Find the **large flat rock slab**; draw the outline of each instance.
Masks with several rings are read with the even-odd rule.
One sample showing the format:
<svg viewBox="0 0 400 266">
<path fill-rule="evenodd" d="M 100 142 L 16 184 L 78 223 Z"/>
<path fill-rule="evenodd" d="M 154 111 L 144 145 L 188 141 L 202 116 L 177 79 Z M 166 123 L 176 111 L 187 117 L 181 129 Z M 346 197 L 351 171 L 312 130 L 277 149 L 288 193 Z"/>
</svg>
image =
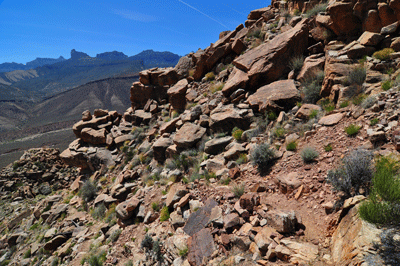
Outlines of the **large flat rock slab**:
<svg viewBox="0 0 400 266">
<path fill-rule="evenodd" d="M 335 113 L 337 114 L 333 114 L 326 116 L 322 117 L 319 121 L 318 123 L 322 125 L 329 126 L 336 125 L 344 116 L 344 114 L 342 113 Z"/>
</svg>

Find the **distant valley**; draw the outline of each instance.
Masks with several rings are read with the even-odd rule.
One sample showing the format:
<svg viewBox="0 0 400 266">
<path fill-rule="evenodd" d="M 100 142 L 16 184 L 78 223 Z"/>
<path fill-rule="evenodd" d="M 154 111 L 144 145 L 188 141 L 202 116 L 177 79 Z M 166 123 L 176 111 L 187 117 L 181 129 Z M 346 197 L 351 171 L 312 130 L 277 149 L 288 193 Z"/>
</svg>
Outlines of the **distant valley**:
<svg viewBox="0 0 400 266">
<path fill-rule="evenodd" d="M 79 120 L 83 111 L 88 110 L 92 111 L 97 108 L 116 110 L 122 113 L 130 106 L 129 91 L 132 83 L 138 79 L 138 74 L 141 70 L 156 67 L 173 67 L 179 60 L 180 56 L 169 52 L 158 52 L 147 50 L 130 57 L 117 51 L 98 54 L 93 58 L 85 53 L 72 50 L 70 59 L 65 59 L 61 57 L 57 59 L 43 59 L 39 58 L 26 64 L 6 63 L 0 64 L 0 70 L 13 67 L 13 71 L 0 73 L 0 143 L 1 166 L 17 156 L 21 146 L 25 149 L 36 146 L 47 145 L 62 147 L 73 138 L 72 131 L 68 133 L 63 129 L 72 127 L 73 123 Z M 16 143 L 14 140 L 28 137 L 35 136 Z M 54 132 L 49 142 L 49 136 L 42 135 Z M 32 70 L 26 67 L 40 65 Z M 8 159 L 4 157 L 12 156 Z"/>
</svg>

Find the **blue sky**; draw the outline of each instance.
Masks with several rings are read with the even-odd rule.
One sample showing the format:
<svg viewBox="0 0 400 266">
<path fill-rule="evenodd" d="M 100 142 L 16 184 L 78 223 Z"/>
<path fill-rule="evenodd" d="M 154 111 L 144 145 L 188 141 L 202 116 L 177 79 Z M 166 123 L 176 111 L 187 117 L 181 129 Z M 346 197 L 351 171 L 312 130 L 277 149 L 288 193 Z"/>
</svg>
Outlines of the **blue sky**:
<svg viewBox="0 0 400 266">
<path fill-rule="evenodd" d="M 57 58 L 61 55 L 68 59 L 72 49 L 85 52 L 92 56 L 102 52 L 118 50 L 130 56 L 147 49 L 152 49 L 158 51 L 170 51 L 180 55 L 184 55 L 199 48 L 204 48 L 217 40 L 220 32 L 226 30 L 232 30 L 238 25 L 245 22 L 249 11 L 270 5 L 270 1 L 220 0 L 205 0 L 199 1 L 189 0 L 117 1 L 35 0 L 0 0 L 0 63 L 7 62 L 25 63 L 39 57 Z"/>
</svg>

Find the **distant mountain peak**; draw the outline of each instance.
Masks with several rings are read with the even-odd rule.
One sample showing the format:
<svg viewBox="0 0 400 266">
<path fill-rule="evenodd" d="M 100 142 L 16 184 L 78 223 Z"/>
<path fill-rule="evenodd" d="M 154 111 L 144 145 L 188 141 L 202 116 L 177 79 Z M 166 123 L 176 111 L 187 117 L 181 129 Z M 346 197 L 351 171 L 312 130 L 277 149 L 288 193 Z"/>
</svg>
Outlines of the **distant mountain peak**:
<svg viewBox="0 0 400 266">
<path fill-rule="evenodd" d="M 75 51 L 77 50 L 73 49 L 71 51 L 71 59 L 73 60 L 77 60 L 81 58 L 89 57 L 89 55 L 83 52 Z"/>
<path fill-rule="evenodd" d="M 96 58 L 99 58 L 107 60 L 123 60 L 128 58 L 129 57 L 122 52 L 114 51 L 111 52 L 107 52 L 101 53 L 96 55 Z"/>
</svg>

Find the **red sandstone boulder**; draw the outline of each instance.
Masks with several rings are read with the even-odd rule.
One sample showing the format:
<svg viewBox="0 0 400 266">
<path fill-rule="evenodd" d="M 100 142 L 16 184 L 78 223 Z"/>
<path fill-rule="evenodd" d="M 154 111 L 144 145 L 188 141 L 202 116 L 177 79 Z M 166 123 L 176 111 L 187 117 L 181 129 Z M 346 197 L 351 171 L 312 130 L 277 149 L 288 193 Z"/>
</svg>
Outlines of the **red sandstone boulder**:
<svg viewBox="0 0 400 266">
<path fill-rule="evenodd" d="M 167 91 L 169 99 L 169 101 L 174 109 L 181 110 L 185 109 L 186 103 L 186 92 L 188 87 L 188 83 L 187 79 L 182 79 Z"/>
</svg>

